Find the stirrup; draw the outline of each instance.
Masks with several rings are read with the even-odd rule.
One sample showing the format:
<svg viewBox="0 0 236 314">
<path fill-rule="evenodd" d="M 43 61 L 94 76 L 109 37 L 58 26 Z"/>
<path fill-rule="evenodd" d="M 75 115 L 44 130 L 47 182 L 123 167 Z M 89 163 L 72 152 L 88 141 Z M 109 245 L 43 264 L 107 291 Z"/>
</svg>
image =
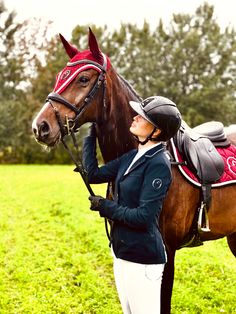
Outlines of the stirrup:
<svg viewBox="0 0 236 314">
<path fill-rule="evenodd" d="M 209 222 L 208 215 L 206 207 L 206 204 L 203 202 L 201 202 L 201 205 L 199 209 L 198 224 L 198 231 L 199 233 L 204 232 L 209 232 L 211 231 L 209 227 Z"/>
</svg>

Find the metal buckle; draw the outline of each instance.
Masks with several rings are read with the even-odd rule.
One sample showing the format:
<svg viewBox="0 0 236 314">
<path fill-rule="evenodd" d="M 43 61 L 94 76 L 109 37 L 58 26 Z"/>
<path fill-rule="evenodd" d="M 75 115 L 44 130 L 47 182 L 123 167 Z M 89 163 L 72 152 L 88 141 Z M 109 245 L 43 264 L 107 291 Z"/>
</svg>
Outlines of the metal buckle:
<svg viewBox="0 0 236 314">
<path fill-rule="evenodd" d="M 65 122 L 64 126 L 66 130 L 68 135 L 72 132 L 70 131 L 73 130 L 73 129 L 75 125 L 75 124 L 74 120 L 70 119 L 67 114 L 66 116 L 65 114 Z"/>
</svg>

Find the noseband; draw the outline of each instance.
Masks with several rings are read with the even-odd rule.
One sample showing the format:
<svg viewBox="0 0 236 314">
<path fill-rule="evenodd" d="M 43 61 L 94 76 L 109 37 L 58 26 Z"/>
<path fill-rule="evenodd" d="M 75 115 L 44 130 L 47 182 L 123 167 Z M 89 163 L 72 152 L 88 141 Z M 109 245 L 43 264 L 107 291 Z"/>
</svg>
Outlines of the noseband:
<svg viewBox="0 0 236 314">
<path fill-rule="evenodd" d="M 49 102 L 54 112 L 60 129 L 61 135 L 61 141 L 64 147 L 70 156 L 76 166 L 74 170 L 75 172 L 79 172 L 87 189 L 92 196 L 95 195 L 88 181 L 87 173 L 83 165 L 81 156 L 80 156 L 78 144 L 76 140 L 75 133 L 78 129 L 78 121 L 81 115 L 84 111 L 90 104 L 97 93 L 101 86 L 103 86 L 103 107 L 106 108 L 106 99 L 105 95 L 106 89 L 106 78 L 105 76 L 107 68 L 107 61 L 106 57 L 102 53 L 104 62 L 103 65 L 93 61 L 85 59 L 74 62 L 73 63 L 69 62 L 66 66 L 75 66 L 79 64 L 90 64 L 100 69 L 101 71 L 96 82 L 84 100 L 82 105 L 78 108 L 73 104 L 68 101 L 58 93 L 54 92 L 50 93 L 46 98 L 46 102 Z M 63 105 L 75 113 L 75 118 L 68 118 L 67 114 L 65 117 L 65 123 L 64 125 L 57 107 L 54 106 L 53 101 L 57 102 Z M 65 135 L 71 135 L 72 137 L 74 146 L 76 150 L 76 154 L 77 158 L 75 158 L 72 152 L 69 148 L 67 144 L 64 140 Z M 107 236 L 110 242 L 110 234 L 108 226 L 108 222 L 105 217 L 105 228 Z"/>
<path fill-rule="evenodd" d="M 106 88 L 105 82 L 106 64 L 102 66 L 100 64 L 90 60 L 85 59 L 71 63 L 68 63 L 68 66 L 73 66 L 84 63 L 94 65 L 100 69 L 101 71 L 96 82 L 84 100 L 82 105 L 77 109 L 76 105 L 71 103 L 59 94 L 55 92 L 50 93 L 46 98 L 46 102 L 49 102 L 53 109 L 60 129 L 62 139 L 66 135 L 72 134 L 78 130 L 77 125 L 79 119 L 81 115 L 91 102 L 97 93 L 101 86 L 103 86 L 103 101 L 105 107 L 105 86 Z M 68 118 L 67 114 L 65 117 L 65 124 L 63 124 L 60 114 L 57 108 L 54 106 L 53 101 L 55 101 L 63 105 L 75 113 L 75 118 Z"/>
<path fill-rule="evenodd" d="M 78 130 L 77 125 L 79 119 L 81 115 L 84 111 L 90 104 L 97 93 L 101 86 L 103 86 L 103 106 L 106 107 L 105 98 L 105 89 L 106 91 L 105 77 L 107 65 L 106 57 L 104 57 L 104 62 L 103 66 L 93 61 L 86 59 L 66 64 L 69 66 L 74 66 L 83 63 L 94 65 L 100 69 L 101 71 L 96 82 L 84 100 L 82 105 L 77 109 L 76 105 L 71 103 L 59 94 L 55 92 L 50 93 L 47 97 L 46 101 L 49 102 L 54 112 L 60 129 L 61 135 L 61 141 L 64 147 L 70 156 L 76 166 L 74 170 L 75 172 L 79 172 L 87 189 L 91 195 L 95 195 L 88 181 L 87 173 L 83 165 L 79 150 L 78 144 L 76 140 L 75 133 Z M 65 124 L 63 124 L 60 114 L 57 108 L 54 106 L 53 101 L 55 101 L 63 105 L 75 113 L 75 118 L 68 118 L 67 114 L 65 117 Z M 75 158 L 72 152 L 64 140 L 65 135 L 69 135 L 69 133 L 72 137 L 74 146 L 76 150 L 76 154 L 77 158 Z M 107 236 L 110 242 L 110 234 L 108 226 L 108 222 L 105 218 L 105 228 Z"/>
<path fill-rule="evenodd" d="M 86 171 L 83 166 L 81 158 L 77 141 L 76 142 L 75 132 L 78 131 L 78 121 L 81 115 L 84 111 L 91 103 L 101 86 L 103 86 L 103 102 L 105 107 L 105 81 L 106 65 L 105 61 L 103 66 L 91 60 L 84 59 L 71 63 L 66 64 L 69 66 L 74 66 L 83 63 L 94 65 L 100 69 L 101 71 L 96 82 L 84 100 L 82 105 L 77 109 L 76 105 L 71 103 L 59 94 L 55 92 L 50 93 L 47 97 L 46 102 L 49 102 L 54 112 L 60 129 L 61 135 L 61 141 L 64 147 L 70 156 L 76 166 L 74 171 L 80 173 L 85 184 L 91 196 L 95 194 L 94 193 L 90 185 L 89 185 Z M 75 113 L 75 118 L 68 118 L 67 114 L 65 117 L 65 125 L 56 106 L 54 106 L 53 101 L 55 101 L 63 105 Z M 76 150 L 76 159 L 67 144 L 64 140 L 65 135 L 71 135 L 73 140 L 74 147 Z"/>
</svg>

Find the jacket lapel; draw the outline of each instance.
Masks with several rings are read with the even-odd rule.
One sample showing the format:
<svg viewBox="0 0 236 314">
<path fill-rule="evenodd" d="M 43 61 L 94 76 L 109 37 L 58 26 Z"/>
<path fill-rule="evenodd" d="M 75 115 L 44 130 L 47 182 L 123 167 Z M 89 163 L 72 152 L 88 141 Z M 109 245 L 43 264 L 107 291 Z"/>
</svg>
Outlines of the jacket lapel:
<svg viewBox="0 0 236 314">
<path fill-rule="evenodd" d="M 124 174 L 124 176 L 128 175 L 128 174 L 141 165 L 145 162 L 146 158 L 146 156 L 144 155 L 140 157 L 132 166 L 126 174 Z"/>
<path fill-rule="evenodd" d="M 153 148 L 149 150 L 136 161 L 125 175 L 124 172 L 125 174 L 125 170 L 122 175 L 125 177 L 126 176 L 135 169 L 141 165 L 146 161 L 146 158 L 150 158 L 157 154 L 158 153 L 164 150 L 163 144 L 159 144 L 161 145 L 156 146 Z"/>
<path fill-rule="evenodd" d="M 138 150 L 136 149 L 135 149 L 131 151 L 130 152 L 127 156 L 124 162 L 122 167 L 119 171 L 117 177 L 116 181 L 117 180 L 118 181 L 122 178 L 128 167 L 132 161 L 136 154 Z"/>
</svg>

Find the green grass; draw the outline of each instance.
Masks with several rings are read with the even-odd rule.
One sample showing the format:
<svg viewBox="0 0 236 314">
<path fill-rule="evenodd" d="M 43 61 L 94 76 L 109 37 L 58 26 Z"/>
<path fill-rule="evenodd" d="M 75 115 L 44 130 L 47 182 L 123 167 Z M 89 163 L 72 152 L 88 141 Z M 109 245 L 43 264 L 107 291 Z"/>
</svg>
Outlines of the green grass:
<svg viewBox="0 0 236 314">
<path fill-rule="evenodd" d="M 115 288 L 112 267 L 112 260 L 105 232 L 104 221 L 98 214 L 89 210 L 88 193 L 81 181 L 80 175 L 73 172 L 73 166 L 0 166 L 0 289 L 0 314 L 20 314 L 31 313 L 35 314 L 68 313 L 101 313 L 122 314 Z M 172 304 L 172 314 L 195 313 L 236 313 L 236 267 L 235 258 L 227 248 L 226 240 L 222 240 L 205 243 L 202 247 L 190 249 L 183 249 L 177 252 L 176 263 L 176 271 Z M 97 194 L 105 195 L 106 185 L 92 186 Z"/>
</svg>

